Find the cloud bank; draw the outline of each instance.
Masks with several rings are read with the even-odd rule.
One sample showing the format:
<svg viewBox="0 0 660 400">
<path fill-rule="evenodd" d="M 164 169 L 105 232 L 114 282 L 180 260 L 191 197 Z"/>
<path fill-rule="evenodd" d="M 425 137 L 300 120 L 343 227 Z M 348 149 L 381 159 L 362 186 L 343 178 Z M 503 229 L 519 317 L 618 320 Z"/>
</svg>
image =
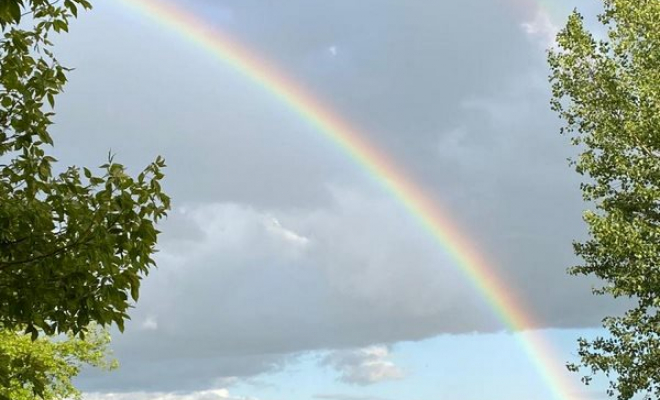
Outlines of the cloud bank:
<svg viewBox="0 0 660 400">
<path fill-rule="evenodd" d="M 98 391 L 201 390 L 226 377 L 244 378 L 281 369 L 306 352 L 348 351 L 377 344 L 418 340 L 442 334 L 497 331 L 505 328 L 443 248 L 364 169 L 305 120 L 260 87 L 175 34 L 109 3 L 99 3 L 95 11 L 78 22 L 62 47 L 64 64 L 78 67 L 59 105 L 56 133 L 58 158 L 80 165 L 99 165 L 110 148 L 133 170 L 145 164 L 156 154 L 165 155 L 169 165 L 166 185 L 177 206 L 164 226 L 157 268 L 145 281 L 139 302 L 125 335 L 115 336 L 114 348 L 123 368 L 111 374 L 88 374 L 80 381 L 85 388 Z M 395 160 L 429 197 L 443 206 L 493 269 L 532 311 L 538 324 L 529 328 L 595 326 L 604 314 L 619 309 L 590 295 L 590 281 L 567 277 L 564 270 L 575 262 L 570 241 L 583 235 L 578 182 L 564 160 L 572 154 L 549 108 L 544 53 L 530 37 L 546 38 L 552 27 L 546 18 L 521 19 L 497 2 L 474 0 L 456 2 L 396 1 L 270 2 L 205 2 L 189 0 L 188 4 L 210 21 L 282 68 L 339 115 L 352 123 L 364 138 Z M 330 363 L 353 382 L 397 376 L 397 368 L 378 358 L 350 368 L 340 362 Z"/>
</svg>

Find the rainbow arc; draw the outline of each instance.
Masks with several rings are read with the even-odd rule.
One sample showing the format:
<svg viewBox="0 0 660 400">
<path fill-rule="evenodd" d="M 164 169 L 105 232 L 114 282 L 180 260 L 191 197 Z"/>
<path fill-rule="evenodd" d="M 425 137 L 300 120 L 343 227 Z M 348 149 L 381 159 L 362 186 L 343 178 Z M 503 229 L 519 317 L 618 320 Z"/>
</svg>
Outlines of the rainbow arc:
<svg viewBox="0 0 660 400">
<path fill-rule="evenodd" d="M 184 9 L 164 0 L 121 0 L 126 4 L 150 19 L 178 33 L 225 64 L 230 66 L 284 104 L 291 110 L 309 123 L 357 164 L 373 176 L 435 240 L 450 256 L 453 261 L 489 305 L 493 312 L 508 329 L 518 332 L 521 347 L 542 378 L 555 399 L 569 400 L 576 391 L 563 375 L 563 363 L 555 359 L 554 352 L 549 344 L 539 333 L 524 330 L 535 325 L 532 314 L 495 273 L 493 268 L 488 264 L 441 207 L 426 194 L 403 169 L 351 125 L 275 67 L 253 53 L 246 47 L 225 33 Z M 509 0 L 513 3 L 542 10 L 542 4 L 523 0 Z"/>
</svg>

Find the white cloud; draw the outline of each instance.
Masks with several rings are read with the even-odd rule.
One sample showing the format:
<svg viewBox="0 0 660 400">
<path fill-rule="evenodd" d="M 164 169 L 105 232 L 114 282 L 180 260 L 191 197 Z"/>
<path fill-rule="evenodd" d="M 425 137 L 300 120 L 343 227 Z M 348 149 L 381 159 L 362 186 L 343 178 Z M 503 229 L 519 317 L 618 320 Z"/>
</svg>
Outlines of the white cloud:
<svg viewBox="0 0 660 400">
<path fill-rule="evenodd" d="M 150 315 L 145 318 L 141 324 L 142 329 L 147 330 L 156 330 L 158 329 L 158 325 L 157 318 L 154 316 Z"/>
<path fill-rule="evenodd" d="M 309 239 L 294 232 L 288 229 L 284 228 L 278 219 L 273 216 L 270 220 L 265 223 L 267 230 L 273 234 L 278 236 L 289 242 L 294 245 L 303 247 L 309 243 Z"/>
<path fill-rule="evenodd" d="M 532 19 L 522 23 L 521 27 L 529 37 L 537 41 L 545 48 L 549 48 L 554 46 L 556 36 L 559 31 L 559 27 L 553 22 L 549 14 L 543 10 L 539 8 Z"/>
<path fill-rule="evenodd" d="M 84 395 L 84 400 L 257 400 L 256 398 L 250 397 L 240 397 L 230 396 L 228 389 L 213 389 L 211 390 L 196 391 L 187 393 L 165 392 L 138 392 L 116 393 L 90 393 Z"/>
<path fill-rule="evenodd" d="M 404 375 L 403 371 L 392 362 L 388 360 L 390 353 L 388 348 L 384 346 L 373 346 L 352 351 L 335 351 L 326 356 L 321 362 L 322 365 L 330 366 L 337 370 L 340 374 L 339 380 L 345 383 L 360 385 L 369 385 L 385 381 L 402 379 Z"/>
</svg>

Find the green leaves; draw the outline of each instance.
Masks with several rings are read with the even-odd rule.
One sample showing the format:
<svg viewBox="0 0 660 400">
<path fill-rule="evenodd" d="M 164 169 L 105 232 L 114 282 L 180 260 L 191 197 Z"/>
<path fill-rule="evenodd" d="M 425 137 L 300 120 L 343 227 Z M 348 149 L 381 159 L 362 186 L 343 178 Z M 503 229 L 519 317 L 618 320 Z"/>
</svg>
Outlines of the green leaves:
<svg viewBox="0 0 660 400">
<path fill-rule="evenodd" d="M 608 317 L 603 322 L 610 334 L 609 338 L 598 338 L 591 342 L 582 339 L 578 342 L 581 364 L 568 365 L 571 371 L 586 369 L 592 374 L 603 372 L 612 378 L 609 394 L 623 400 L 628 400 L 639 394 L 660 397 L 660 324 L 658 309 L 660 303 L 660 23 L 660 2 L 652 0 L 603 0 L 604 11 L 598 19 L 607 29 L 607 39 L 597 40 L 586 29 L 581 15 L 575 11 L 558 37 L 559 50 L 549 54 L 553 94 L 552 107 L 566 122 L 561 132 L 570 136 L 581 152 L 573 162 L 577 172 L 589 178 L 582 186 L 584 199 L 594 205 L 594 209 L 585 213 L 584 219 L 589 228 L 590 240 L 573 246 L 584 262 L 569 271 L 574 274 L 595 276 L 604 281 L 604 286 L 594 289 L 595 293 L 632 299 L 637 305 L 623 315 Z M 588 384 L 592 376 L 587 375 L 582 380 Z"/>
<path fill-rule="evenodd" d="M 81 333 L 92 320 L 102 325 L 115 324 L 122 327 L 131 303 L 128 299 L 138 300 L 140 280 L 154 264 L 153 259 L 158 233 L 153 225 L 169 210 L 170 200 L 160 187 L 165 163 L 160 157 L 143 171 L 136 180 L 127 174 L 124 167 L 109 157 L 108 163 L 97 169 L 70 167 L 56 175 L 52 175 L 57 160 L 47 154 L 45 146 L 54 143 L 48 131 L 54 114 L 45 108 L 55 106 L 55 98 L 66 82 L 66 69 L 54 58 L 48 36 L 52 32 L 67 32 L 69 18 L 77 15 L 79 7 L 87 9 L 92 6 L 85 0 L 65 0 L 62 4 L 43 0 L 1 1 L 0 13 L 10 13 L 3 26 L 4 40 L 0 41 L 0 157 L 9 161 L 0 167 L 0 328 L 14 329 L 20 327 L 33 336 L 70 332 Z M 32 14 L 32 29 L 18 29 L 15 8 L 21 6 Z"/>
<path fill-rule="evenodd" d="M 4 27 L 6 24 L 13 23 L 19 23 L 22 15 L 23 0 L 10 0 L 0 2 L 0 26 Z"/>
<path fill-rule="evenodd" d="M 53 29 L 57 32 L 63 31 L 68 32 L 68 16 L 78 17 L 78 5 L 86 9 L 91 9 L 91 3 L 85 0 L 65 0 L 62 8 L 56 4 L 60 2 L 49 0 L 2 0 L 0 3 L 0 28 L 4 29 L 9 26 L 19 24 L 24 16 L 30 14 L 38 20 L 47 16 L 59 16 L 65 18 L 61 20 L 52 21 L 48 29 Z"/>
<path fill-rule="evenodd" d="M 150 165 L 145 171 L 145 179 L 141 185 L 124 172 L 123 166 L 113 162 L 107 164 L 102 175 L 94 175 L 90 169 L 82 170 L 87 177 L 82 179 L 80 169 L 72 168 L 56 177 L 50 175 L 50 160 L 44 156 L 35 168 L 34 185 L 39 188 L 33 192 L 20 191 L 12 193 L 0 205 L 0 227 L 5 245 L 0 262 L 0 297 L 7 308 L 0 308 L 4 315 L 13 307 L 20 312 L 20 319 L 13 317 L 19 322 L 1 321 L 8 327 L 31 322 L 41 330 L 54 328 L 56 332 L 80 331 L 79 321 L 96 321 L 103 325 L 124 322 L 129 306 L 128 293 L 136 300 L 140 279 L 154 263 L 151 255 L 155 250 L 157 234 L 153 223 L 165 216 L 170 200 L 160 189 L 157 176 L 161 176 L 162 161 Z M 21 288 L 21 298 L 12 295 L 13 290 L 3 290 L 2 287 Z M 21 235 L 27 239 L 18 242 Z"/>
<path fill-rule="evenodd" d="M 60 65 L 51 50 L 50 33 L 67 32 L 69 18 L 77 16 L 79 6 L 86 10 L 92 6 L 85 0 L 66 0 L 62 3 L 43 0 L 0 0 L 0 100 L 0 204 L 0 399 L 33 399 L 37 396 L 47 399 L 78 398 L 79 394 L 69 380 L 78 373 L 82 364 L 102 365 L 108 336 L 88 327 L 91 322 L 102 326 L 114 324 L 123 332 L 129 309 L 138 298 L 141 280 L 155 264 L 153 260 L 158 234 L 154 223 L 166 216 L 171 200 L 161 189 L 165 161 L 159 157 L 134 179 L 110 155 L 107 163 L 99 168 L 70 167 L 55 175 L 57 160 L 47 154 L 47 145 L 54 144 L 49 132 L 56 95 L 62 91 L 68 69 Z M 69 340 L 50 342 L 43 335 L 70 334 Z M 30 13 L 32 28 L 17 25 L 23 15 Z"/>
<path fill-rule="evenodd" d="M 105 326 L 114 324 L 122 331 L 130 308 L 138 298 L 141 280 L 155 264 L 152 257 L 156 250 L 158 234 L 154 224 L 167 215 L 171 199 L 162 191 L 164 160 L 159 157 L 134 178 L 109 155 L 107 163 L 98 168 L 61 167 L 47 151 L 54 142 L 49 132 L 54 115 L 55 99 L 67 81 L 68 69 L 60 65 L 52 50 L 50 34 L 67 32 L 70 18 L 77 16 L 79 10 L 92 7 L 86 0 L 0 0 L 0 152 L 0 398 L 33 399 L 35 394 L 49 398 L 64 398 L 75 393 L 61 383 L 76 373 L 76 358 L 85 361 L 89 355 L 74 346 L 65 358 L 57 358 L 52 352 L 48 357 L 39 355 L 73 342 L 85 349 L 86 342 L 77 340 L 49 345 L 42 339 L 44 335 L 70 334 L 85 338 L 90 322 Z M 29 357 L 13 352 L 17 348 L 24 348 Z M 70 391 L 52 392 L 53 388 L 64 388 Z M 3 347 L 4 339 L 11 341 L 12 345 Z M 30 346 L 39 351 L 31 353 Z"/>
<path fill-rule="evenodd" d="M 94 326 L 89 326 L 85 340 L 71 336 L 54 340 L 42 338 L 35 340 L 28 336 L 16 331 L 0 330 L 0 399 L 23 400 L 34 400 L 38 396 L 44 400 L 81 399 L 81 394 L 73 385 L 71 380 L 80 373 L 82 367 L 86 365 L 108 369 L 116 368 L 116 361 L 107 360 L 109 355 L 107 349 L 110 339 L 109 334 L 105 331 Z"/>
</svg>

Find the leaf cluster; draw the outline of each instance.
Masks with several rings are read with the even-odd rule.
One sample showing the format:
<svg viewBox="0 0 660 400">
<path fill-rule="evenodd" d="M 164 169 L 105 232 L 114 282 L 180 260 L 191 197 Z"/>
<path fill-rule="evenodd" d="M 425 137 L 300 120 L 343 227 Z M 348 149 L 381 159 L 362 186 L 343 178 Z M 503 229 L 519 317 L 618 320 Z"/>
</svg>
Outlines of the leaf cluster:
<svg viewBox="0 0 660 400">
<path fill-rule="evenodd" d="M 37 392 L 43 400 L 80 399 L 82 394 L 72 385 L 72 379 L 80 373 L 81 369 L 85 365 L 108 369 L 116 368 L 116 362 L 112 360 L 108 361 L 109 354 L 107 348 L 111 338 L 107 332 L 95 326 L 88 328 L 89 334 L 83 339 L 71 335 L 58 339 L 40 338 L 33 341 L 31 337 L 16 331 L 6 330 L 0 331 L 0 362 L 7 366 L 7 372 L 0 376 L 0 400 L 34 400 Z"/>
<path fill-rule="evenodd" d="M 68 31 L 68 16 L 77 17 L 79 7 L 86 9 L 90 9 L 92 4 L 85 0 L 64 0 L 59 7 L 60 0 L 2 0 L 0 3 L 0 26 L 3 30 L 9 26 L 20 24 L 23 21 L 24 17 L 31 16 L 35 18 L 40 18 L 47 14 L 53 16 L 58 14 L 61 18 L 56 20 L 56 25 L 54 28 L 56 32 L 63 31 Z"/>
<path fill-rule="evenodd" d="M 58 62 L 52 51 L 51 35 L 68 31 L 69 21 L 77 15 L 79 9 L 92 7 L 86 0 L 69 0 L 50 2 L 43 0 L 0 0 L 0 334 L 20 330 L 37 342 L 40 335 L 74 334 L 83 339 L 90 324 L 95 323 L 102 327 L 114 324 L 122 331 L 130 307 L 138 299 L 141 280 L 153 266 L 158 234 L 156 223 L 166 215 L 171 201 L 161 188 L 165 161 L 159 157 L 136 176 L 129 175 L 122 164 L 115 162 L 112 155 L 98 168 L 61 167 L 48 151 L 54 143 L 49 131 L 54 115 L 55 98 L 62 90 L 69 70 Z M 11 346 L 0 346 L 0 391 L 19 382 L 43 397 L 52 382 L 48 366 L 40 368 L 11 352 Z"/>
<path fill-rule="evenodd" d="M 23 325 L 28 332 L 36 336 L 40 330 L 48 334 L 82 331 L 92 321 L 104 325 L 115 322 L 122 329 L 130 297 L 137 300 L 140 279 L 154 263 L 153 258 L 158 232 L 153 224 L 166 215 L 170 200 L 162 190 L 160 182 L 163 177 L 164 160 L 159 157 L 135 178 L 128 175 L 123 166 L 112 159 L 100 167 L 100 175 L 87 168 L 70 167 L 59 173 L 53 172 L 56 161 L 46 150 L 53 142 L 48 130 L 52 122 L 53 113 L 47 109 L 66 81 L 66 71 L 52 55 L 48 34 L 58 29 L 57 21 L 66 22 L 71 15 L 69 8 L 33 1 L 34 19 L 32 29 L 20 29 L 14 26 L 6 31 L 0 49 L 0 160 L 7 160 L 0 168 L 0 324 L 8 329 Z"/>
<path fill-rule="evenodd" d="M 604 10 L 598 20 L 606 29 L 607 36 L 599 40 L 585 28 L 583 16 L 575 11 L 557 38 L 559 48 L 549 54 L 553 92 L 552 107 L 566 123 L 562 130 L 581 151 L 578 158 L 572 162 L 578 172 L 588 178 L 582 186 L 584 199 L 594 205 L 594 209 L 586 212 L 584 218 L 589 228 L 590 239 L 573 247 L 584 262 L 569 271 L 574 274 L 595 276 L 604 281 L 604 285 L 594 290 L 596 294 L 605 294 L 632 299 L 636 305 L 624 315 L 607 317 L 603 322 L 611 335 L 591 341 L 580 339 L 579 344 L 580 365 L 572 364 L 568 368 L 576 372 L 583 366 L 593 374 L 601 372 L 610 377 L 610 395 L 627 400 L 638 394 L 660 397 L 660 223 L 660 3 L 656 0 L 603 0 Z M 590 374 L 583 379 L 587 384 L 592 379 Z"/>
</svg>

